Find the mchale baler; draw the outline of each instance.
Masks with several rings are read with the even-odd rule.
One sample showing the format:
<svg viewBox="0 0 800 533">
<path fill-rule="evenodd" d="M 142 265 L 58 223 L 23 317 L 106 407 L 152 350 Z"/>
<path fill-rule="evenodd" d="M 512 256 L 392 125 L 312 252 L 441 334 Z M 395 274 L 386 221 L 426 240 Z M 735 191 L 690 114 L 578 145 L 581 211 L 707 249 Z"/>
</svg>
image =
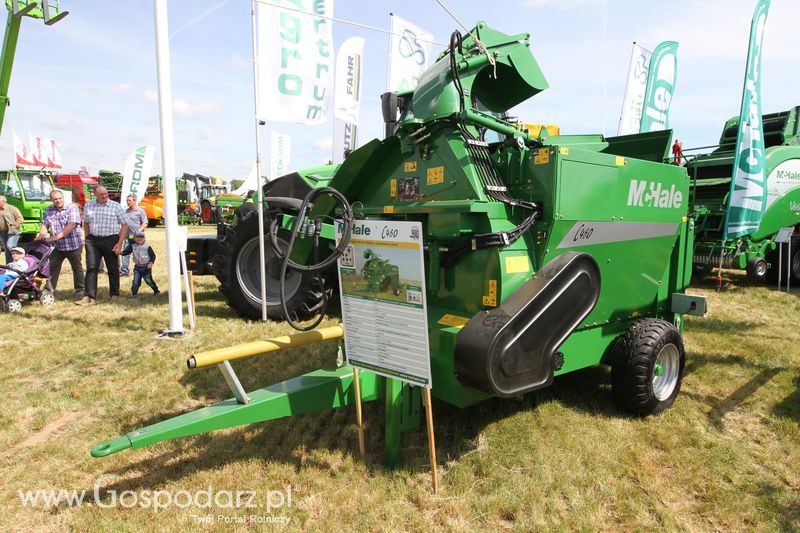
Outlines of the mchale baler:
<svg viewBox="0 0 800 533">
<path fill-rule="evenodd" d="M 352 216 L 376 220 L 421 222 L 424 250 L 432 396 L 462 409 L 492 397 L 512 398 L 550 385 L 558 375 L 600 364 L 611 364 L 613 395 L 623 407 L 638 415 L 658 413 L 672 404 L 680 388 L 685 363 L 682 314 L 705 314 L 705 299 L 683 294 L 691 275 L 693 221 L 687 215 L 689 180 L 684 168 L 662 163 L 672 138 L 670 131 L 611 138 L 600 135 L 550 136 L 544 128 L 535 137 L 503 116 L 509 109 L 549 87 L 531 52 L 527 34 L 507 35 L 480 23 L 466 37 L 454 32 L 449 48 L 422 77 L 415 92 L 383 95 L 383 112 L 389 137 L 371 142 L 350 154 L 327 184 L 337 199 L 313 189 L 314 207 L 310 208 L 309 196 L 269 201 L 272 233 L 292 227 L 305 228 L 334 216 L 352 223 Z M 347 316 L 344 325 L 198 354 L 189 360 L 190 368 L 219 364 L 236 397 L 144 428 L 94 447 L 91 454 L 97 457 L 182 436 L 354 404 L 356 396 L 353 371 L 346 366 L 321 369 L 247 394 L 242 390 L 229 361 L 281 348 L 347 336 Z M 384 399 L 386 408 L 386 457 L 389 464 L 398 463 L 401 432 L 419 425 L 420 387 L 364 371 L 359 378 L 361 401 Z M 272 181 L 265 193 L 280 191 L 309 190 L 299 173 Z M 308 231 L 297 231 L 287 240 L 310 257 Z M 333 235 L 323 227 L 314 238 Z M 257 236 L 237 236 L 244 242 Z M 290 256 L 284 249 L 274 255 Z"/>
</svg>

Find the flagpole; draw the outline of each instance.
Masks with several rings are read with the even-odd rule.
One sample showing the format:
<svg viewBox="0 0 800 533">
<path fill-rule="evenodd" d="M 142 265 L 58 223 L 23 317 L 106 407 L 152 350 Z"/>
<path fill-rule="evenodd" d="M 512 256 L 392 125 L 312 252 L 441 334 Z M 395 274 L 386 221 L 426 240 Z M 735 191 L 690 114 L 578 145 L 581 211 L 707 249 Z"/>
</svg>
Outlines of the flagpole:
<svg viewBox="0 0 800 533">
<path fill-rule="evenodd" d="M 253 59 L 255 131 L 256 155 L 256 177 L 258 197 L 258 210 L 259 246 L 259 261 L 261 277 L 261 303 L 262 321 L 267 321 L 266 280 L 266 270 L 264 218 L 263 213 L 264 206 L 262 178 L 260 168 L 260 147 L 259 124 L 260 109 L 259 104 L 259 82 L 256 17 L 256 0 L 251 0 L 251 14 Z"/>
<path fill-rule="evenodd" d="M 159 102 L 159 110 L 164 198 L 164 214 L 166 233 L 169 309 L 169 329 L 163 333 L 167 336 L 172 336 L 183 333 L 182 312 L 182 299 L 180 282 L 176 192 L 175 181 L 174 138 L 168 28 L 167 0 L 154 0 L 154 5 Z"/>
</svg>

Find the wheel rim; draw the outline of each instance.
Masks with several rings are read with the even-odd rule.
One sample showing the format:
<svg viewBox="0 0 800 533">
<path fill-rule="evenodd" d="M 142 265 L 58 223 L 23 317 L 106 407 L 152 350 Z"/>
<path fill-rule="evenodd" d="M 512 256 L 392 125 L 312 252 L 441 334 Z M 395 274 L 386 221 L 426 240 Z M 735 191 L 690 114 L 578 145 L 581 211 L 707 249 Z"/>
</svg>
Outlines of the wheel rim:
<svg viewBox="0 0 800 533">
<path fill-rule="evenodd" d="M 203 221 L 208 222 L 212 221 L 211 220 L 211 209 L 209 205 L 205 203 L 202 207 L 201 213 L 201 217 Z"/>
<path fill-rule="evenodd" d="M 679 373 L 680 355 L 677 347 L 673 344 L 666 344 L 660 351 L 656 359 L 653 370 L 652 385 L 654 394 L 659 401 L 667 400 L 673 393 L 677 385 Z"/>
<path fill-rule="evenodd" d="M 756 266 L 756 275 L 759 277 L 763 277 L 766 275 L 767 269 L 767 263 L 764 261 L 759 261 Z"/>
<path fill-rule="evenodd" d="M 55 303 L 55 299 L 54 294 L 53 294 L 49 292 L 44 292 L 40 298 L 40 301 L 42 305 L 51 305 Z"/>
<path fill-rule="evenodd" d="M 246 297 L 257 306 L 261 304 L 261 278 L 259 266 L 260 262 L 259 242 L 258 237 L 254 237 L 243 245 L 236 260 L 236 274 L 239 285 Z M 269 240 L 265 238 L 265 258 L 267 266 L 267 286 L 266 290 L 267 306 L 280 305 L 280 287 L 278 275 L 279 269 L 269 269 L 270 261 L 279 261 L 272 251 L 272 246 Z M 285 284 L 285 296 L 288 302 L 294 297 L 300 288 L 303 276 L 288 268 Z M 282 249 L 286 248 L 287 244 L 284 240 L 279 238 L 278 241 Z M 274 275 L 269 271 L 274 270 Z"/>
<path fill-rule="evenodd" d="M 22 305 L 20 301 L 18 300 L 9 300 L 7 304 L 7 310 L 12 313 L 19 312 L 17 311 L 21 310 Z"/>
</svg>

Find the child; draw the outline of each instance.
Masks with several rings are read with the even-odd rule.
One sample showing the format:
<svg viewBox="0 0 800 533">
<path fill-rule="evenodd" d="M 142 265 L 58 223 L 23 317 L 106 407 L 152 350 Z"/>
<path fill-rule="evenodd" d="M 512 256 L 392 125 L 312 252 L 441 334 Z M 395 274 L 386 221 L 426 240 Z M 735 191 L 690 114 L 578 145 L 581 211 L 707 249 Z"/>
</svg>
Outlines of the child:
<svg viewBox="0 0 800 533">
<path fill-rule="evenodd" d="M 141 231 L 137 231 L 133 237 L 133 243 L 127 244 L 121 255 L 131 255 L 133 259 L 133 277 L 131 289 L 131 293 L 128 299 L 133 300 L 137 299 L 137 294 L 143 278 L 145 283 L 154 290 L 154 295 L 160 294 L 158 287 L 152 277 L 151 272 L 154 263 L 156 259 L 156 255 L 151 246 L 145 242 L 145 234 Z"/>
<path fill-rule="evenodd" d="M 19 272 L 24 272 L 28 270 L 29 266 L 24 258 L 26 254 L 24 249 L 20 247 L 15 247 L 11 249 L 11 254 L 13 261 L 6 266 L 11 268 L 9 269 L 0 269 L 0 293 L 4 290 L 6 284 L 19 276 Z M 10 269 L 15 269 L 15 271 Z"/>
</svg>

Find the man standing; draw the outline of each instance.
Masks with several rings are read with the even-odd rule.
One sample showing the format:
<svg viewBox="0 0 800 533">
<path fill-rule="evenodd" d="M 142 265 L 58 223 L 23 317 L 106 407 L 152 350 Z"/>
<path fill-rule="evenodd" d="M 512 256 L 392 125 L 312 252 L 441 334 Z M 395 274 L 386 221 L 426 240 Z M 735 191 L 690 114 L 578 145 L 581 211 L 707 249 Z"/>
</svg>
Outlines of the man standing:
<svg viewBox="0 0 800 533">
<path fill-rule="evenodd" d="M 127 208 L 125 211 L 128 227 L 127 244 L 133 244 L 133 236 L 139 232 L 143 232 L 148 225 L 147 215 L 142 207 L 137 205 L 137 197 L 134 195 L 130 195 L 126 198 Z M 121 276 L 129 276 L 129 269 L 130 255 L 122 255 Z"/>
<path fill-rule="evenodd" d="M 21 212 L 15 206 L 8 204 L 5 196 L 0 195 L 0 243 L 2 243 L 5 250 L 5 264 L 12 263 L 11 249 L 16 247 L 20 236 L 21 227 L 24 221 Z"/>
<path fill-rule="evenodd" d="M 82 265 L 82 253 L 83 241 L 80 228 L 81 220 L 78 207 L 74 204 L 65 205 L 64 197 L 61 190 L 55 189 L 50 194 L 50 198 L 53 204 L 45 209 L 37 239 L 45 239 L 49 242 L 54 243 L 55 247 L 49 256 L 50 274 L 50 283 L 54 292 L 56 290 L 63 260 L 67 259 L 71 265 L 73 276 L 73 284 L 76 297 L 82 297 L 84 290 L 84 271 Z M 50 232 L 50 237 L 46 237 L 48 228 Z"/>
<path fill-rule="evenodd" d="M 118 203 L 110 200 L 107 189 L 100 184 L 94 191 L 96 199 L 85 204 L 84 211 L 84 231 L 87 265 L 84 286 L 84 297 L 74 303 L 78 305 L 92 305 L 96 302 L 98 280 L 97 276 L 101 258 L 105 261 L 108 270 L 110 297 L 114 299 L 119 298 L 119 288 L 120 282 L 118 257 L 128 232 L 128 226 L 124 210 Z"/>
</svg>

